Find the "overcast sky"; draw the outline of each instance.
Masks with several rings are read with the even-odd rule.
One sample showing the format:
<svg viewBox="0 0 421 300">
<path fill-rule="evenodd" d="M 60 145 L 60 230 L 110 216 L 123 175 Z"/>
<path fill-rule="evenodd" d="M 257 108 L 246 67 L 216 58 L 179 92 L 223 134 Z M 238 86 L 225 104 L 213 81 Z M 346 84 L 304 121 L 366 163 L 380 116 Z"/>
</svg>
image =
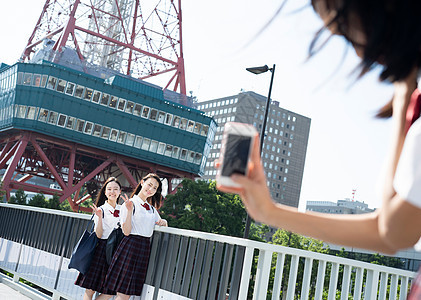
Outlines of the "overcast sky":
<svg viewBox="0 0 421 300">
<path fill-rule="evenodd" d="M 378 120 L 373 117 L 377 109 L 390 99 L 393 92 L 391 86 L 377 81 L 378 70 L 373 71 L 362 79 L 355 81 L 351 74 L 359 62 L 352 49 L 339 37 L 335 37 L 314 57 L 307 61 L 307 48 L 314 34 L 322 23 L 305 0 L 289 1 L 282 11 L 266 29 L 256 37 L 257 33 L 272 17 L 283 1 L 222 0 L 206 1 L 184 0 L 182 4 L 183 18 L 183 42 L 187 89 L 201 101 L 238 94 L 241 90 L 252 91 L 266 96 L 269 88 L 270 72 L 256 76 L 246 71 L 246 67 L 277 64 L 271 99 L 280 102 L 281 107 L 311 118 L 311 128 L 300 201 L 300 208 L 305 207 L 305 201 L 333 201 L 352 197 L 352 190 L 356 188 L 355 199 L 368 203 L 371 208 L 379 206 L 378 183 L 389 140 L 390 122 Z M 15 0 L 2 3 L 2 17 L 0 21 L 0 61 L 11 64 L 17 61 L 38 19 L 44 4 L 45 0 Z"/>
</svg>

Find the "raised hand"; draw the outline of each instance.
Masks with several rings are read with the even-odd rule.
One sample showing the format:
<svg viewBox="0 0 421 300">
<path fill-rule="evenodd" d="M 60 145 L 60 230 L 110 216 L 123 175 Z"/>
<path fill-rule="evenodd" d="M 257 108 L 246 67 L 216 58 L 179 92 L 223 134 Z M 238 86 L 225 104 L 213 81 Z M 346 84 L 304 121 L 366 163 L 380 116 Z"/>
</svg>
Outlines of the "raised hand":
<svg viewBox="0 0 421 300">
<path fill-rule="evenodd" d="M 93 209 L 93 213 L 95 213 L 98 218 L 102 218 L 103 216 L 101 208 L 98 207 L 94 204 L 93 203 L 90 207 Z"/>
<path fill-rule="evenodd" d="M 134 205 L 132 201 L 131 202 L 129 198 L 126 194 L 122 194 L 121 197 L 124 200 L 126 207 L 130 212 L 133 211 L 133 205 Z"/>
<path fill-rule="evenodd" d="M 155 223 L 157 224 L 155 225 L 164 226 L 168 227 L 168 223 L 165 219 L 161 219 Z"/>
</svg>

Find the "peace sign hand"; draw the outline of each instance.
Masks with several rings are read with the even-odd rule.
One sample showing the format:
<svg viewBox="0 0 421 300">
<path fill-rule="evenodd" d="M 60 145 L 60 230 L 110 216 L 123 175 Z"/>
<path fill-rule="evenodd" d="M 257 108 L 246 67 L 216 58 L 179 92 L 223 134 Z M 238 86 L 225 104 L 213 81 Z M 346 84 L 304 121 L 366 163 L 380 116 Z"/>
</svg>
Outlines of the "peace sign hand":
<svg viewBox="0 0 421 300">
<path fill-rule="evenodd" d="M 122 194 L 122 196 L 121 196 L 123 199 L 125 203 L 126 207 L 127 208 L 129 212 L 133 211 L 133 203 L 126 194 Z"/>
<path fill-rule="evenodd" d="M 93 213 L 95 213 L 98 218 L 102 218 L 103 214 L 102 216 L 102 212 L 101 208 L 98 207 L 94 204 L 93 203 L 90 207 L 93 209 Z"/>
</svg>

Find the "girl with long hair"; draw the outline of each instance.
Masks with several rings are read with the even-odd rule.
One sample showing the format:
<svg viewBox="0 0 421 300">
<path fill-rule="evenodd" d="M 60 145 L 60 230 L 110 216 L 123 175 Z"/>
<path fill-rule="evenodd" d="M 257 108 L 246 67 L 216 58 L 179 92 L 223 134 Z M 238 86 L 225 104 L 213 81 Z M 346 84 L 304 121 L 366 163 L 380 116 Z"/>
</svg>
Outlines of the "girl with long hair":
<svg viewBox="0 0 421 300">
<path fill-rule="evenodd" d="M 121 208 L 121 217 L 122 229 L 125 236 L 122 240 L 114 255 L 107 274 L 105 282 L 106 288 L 117 292 L 116 300 L 127 300 L 133 295 L 140 296 L 142 292 L 148 265 L 150 250 L 150 237 L 152 236 L 155 225 L 164 226 L 168 226 L 167 221 L 161 218 L 155 207 L 159 207 L 162 199 L 162 183 L 158 175 L 151 173 L 144 177 L 134 190 L 130 199 L 126 198 L 124 203 Z"/>
<path fill-rule="evenodd" d="M 104 281 L 107 273 L 108 267 L 105 250 L 108 237 L 119 221 L 119 216 L 120 206 L 118 203 L 121 193 L 121 185 L 117 178 L 111 177 L 104 183 L 97 196 L 95 204 L 91 206 L 95 214 L 94 219 L 95 227 L 94 229 L 99 240 L 95 252 L 92 262 L 87 273 L 83 274 L 79 273 L 77 278 L 75 284 L 85 288 L 84 300 L 92 299 L 95 292 L 101 293 L 101 299 L 110 299 L 115 292 L 104 287 Z"/>
</svg>

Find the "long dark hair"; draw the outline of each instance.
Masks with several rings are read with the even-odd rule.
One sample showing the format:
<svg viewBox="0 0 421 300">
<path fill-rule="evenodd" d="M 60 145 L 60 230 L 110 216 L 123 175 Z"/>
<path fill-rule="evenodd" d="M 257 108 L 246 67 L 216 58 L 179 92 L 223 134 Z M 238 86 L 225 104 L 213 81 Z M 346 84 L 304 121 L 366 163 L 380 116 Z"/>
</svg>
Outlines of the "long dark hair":
<svg viewBox="0 0 421 300">
<path fill-rule="evenodd" d="M 113 177 L 109 177 L 105 182 L 101 188 L 100 191 L 97 196 L 95 204 L 98 207 L 103 205 L 107 199 L 106 194 L 105 196 L 106 186 L 111 182 L 116 182 L 119 186 L 121 191 L 122 186 L 121 185 L 117 178 Z M 117 199 L 117 204 L 120 197 L 120 195 Z"/>
<path fill-rule="evenodd" d="M 130 197 L 132 198 L 139 193 L 142 188 L 142 181 L 145 181 L 150 178 L 154 178 L 158 183 L 158 187 L 155 194 L 147 199 L 149 203 L 150 204 L 154 207 L 158 209 L 161 205 L 162 197 L 161 192 L 162 194 L 162 184 L 161 180 L 158 175 L 153 173 L 148 174 L 142 178 L 142 180 L 133 191 Z"/>
</svg>

